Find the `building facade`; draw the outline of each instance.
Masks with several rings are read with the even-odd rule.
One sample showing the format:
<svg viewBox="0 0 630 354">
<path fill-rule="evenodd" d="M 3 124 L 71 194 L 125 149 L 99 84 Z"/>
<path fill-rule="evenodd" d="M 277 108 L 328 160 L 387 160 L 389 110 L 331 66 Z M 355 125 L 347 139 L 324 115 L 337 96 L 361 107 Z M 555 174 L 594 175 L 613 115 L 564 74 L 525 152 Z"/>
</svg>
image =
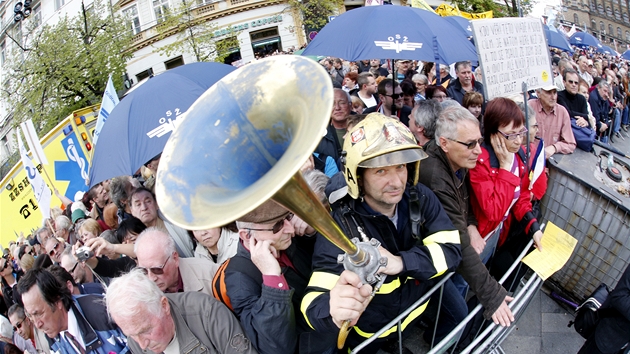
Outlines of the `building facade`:
<svg viewBox="0 0 630 354">
<path fill-rule="evenodd" d="M 630 9 L 628 0 L 563 0 L 563 7 L 561 23 L 565 26 L 569 27 L 573 25 L 596 36 L 605 44 L 622 53 L 629 48 L 630 42 Z"/>
</svg>

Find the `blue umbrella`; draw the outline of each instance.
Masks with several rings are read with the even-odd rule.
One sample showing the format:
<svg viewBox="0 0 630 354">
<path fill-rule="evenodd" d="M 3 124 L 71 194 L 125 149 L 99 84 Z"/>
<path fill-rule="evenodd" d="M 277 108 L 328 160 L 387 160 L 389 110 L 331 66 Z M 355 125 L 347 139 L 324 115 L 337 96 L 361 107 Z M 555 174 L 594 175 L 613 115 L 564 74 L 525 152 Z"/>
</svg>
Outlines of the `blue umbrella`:
<svg viewBox="0 0 630 354">
<path fill-rule="evenodd" d="M 621 56 L 622 58 L 626 60 L 630 60 L 630 50 L 625 51 L 622 55 L 621 53 Z"/>
<path fill-rule="evenodd" d="M 226 75 L 236 69 L 232 66 L 218 63 L 192 63 L 175 68 L 152 78 L 124 98 L 111 112 L 100 133 L 97 145 L 95 146 L 90 175 L 90 187 L 109 178 L 134 174 L 142 165 L 161 153 L 175 126 L 181 121 L 180 117 L 201 94 Z"/>
<path fill-rule="evenodd" d="M 457 27 L 462 29 L 468 38 L 473 36 L 472 25 L 471 27 L 470 20 L 460 16 L 447 16 L 443 18 L 446 20 Z"/>
<path fill-rule="evenodd" d="M 552 29 L 548 26 L 544 24 L 545 33 L 547 41 L 548 46 L 566 51 L 572 54 L 575 51 L 571 47 L 569 42 L 564 35 Z"/>
<path fill-rule="evenodd" d="M 614 49 L 608 46 L 604 45 L 600 45 L 596 48 L 596 52 L 610 55 L 617 56 L 618 54 Z"/>
<path fill-rule="evenodd" d="M 585 32 L 576 32 L 570 37 L 569 42 L 572 46 L 573 45 L 580 47 L 588 47 L 586 46 L 597 47 L 601 44 L 599 40 L 593 36 Z"/>
<path fill-rule="evenodd" d="M 371 59 L 384 59 L 388 58 L 399 59 L 419 60 L 449 64 L 459 61 L 477 59 L 477 54 L 475 48 L 460 29 L 434 13 L 424 10 L 404 6 L 390 5 L 370 6 L 354 9 L 340 15 L 322 29 L 301 55 L 321 55 L 332 56 L 352 61 Z"/>
</svg>

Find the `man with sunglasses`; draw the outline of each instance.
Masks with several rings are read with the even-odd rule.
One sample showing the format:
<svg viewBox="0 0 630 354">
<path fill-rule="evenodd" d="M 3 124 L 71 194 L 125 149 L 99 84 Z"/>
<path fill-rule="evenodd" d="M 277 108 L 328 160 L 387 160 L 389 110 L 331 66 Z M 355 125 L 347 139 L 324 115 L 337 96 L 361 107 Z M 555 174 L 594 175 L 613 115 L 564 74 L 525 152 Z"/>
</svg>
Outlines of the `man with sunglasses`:
<svg viewBox="0 0 630 354">
<path fill-rule="evenodd" d="M 308 341 L 308 327 L 299 312 L 299 306 L 310 276 L 312 252 L 314 237 L 300 237 L 294 238 L 295 232 L 294 224 L 298 218 L 273 201 L 268 201 L 236 221 L 241 242 L 238 246 L 237 254 L 223 265 L 215 278 L 215 296 L 230 307 L 240 321 L 246 334 L 256 349 L 261 353 L 296 353 L 300 347 L 301 354 L 306 349 L 321 353 L 327 348 L 318 348 L 324 341 Z"/>
<path fill-rule="evenodd" d="M 576 149 L 576 143 L 571 126 L 571 120 L 569 114 L 565 108 L 557 103 L 557 87 L 552 83 L 536 90 L 538 98 L 530 100 L 528 103 L 532 109 L 536 112 L 540 136 L 543 140 L 545 145 L 545 156 L 548 158 L 556 153 L 565 154 L 570 154 Z"/>
<path fill-rule="evenodd" d="M 47 341 L 43 333 L 37 334 L 38 330 L 33 325 L 29 318 L 25 314 L 24 308 L 18 304 L 13 304 L 8 311 L 8 318 L 12 325 L 14 333 L 13 340 L 14 344 L 21 350 L 32 354 L 36 354 L 41 352 L 50 353 L 50 349 Z"/>
<path fill-rule="evenodd" d="M 214 263 L 200 258 L 181 258 L 176 249 L 173 239 L 166 233 L 160 229 L 152 227 L 145 230 L 138 237 L 134 246 L 135 253 L 137 257 L 138 267 L 146 273 L 150 279 L 156 283 L 160 289 L 166 293 L 172 293 L 188 291 L 202 292 L 212 296 L 212 280 L 218 266 Z"/>
<path fill-rule="evenodd" d="M 467 109 L 460 107 L 451 107 L 442 112 L 436 123 L 435 140 L 431 140 L 424 148 L 429 157 L 422 161 L 419 182 L 427 186 L 435 193 L 455 227 L 459 230 L 462 250 L 462 260 L 452 280 L 464 296 L 468 284 L 483 306 L 485 318 L 503 326 L 507 326 L 515 319 L 507 304 L 511 299 L 504 288 L 492 278 L 478 255 L 483 251 L 485 242 L 477 229 L 474 215 L 469 215 L 469 192 L 465 178 L 469 169 L 476 167 L 477 159 L 482 151 L 480 145 L 483 139 L 479 129 L 479 122 Z"/>
<path fill-rule="evenodd" d="M 579 81 L 580 77 L 575 69 L 568 68 L 564 70 L 563 79 L 565 90 L 557 91 L 557 102 L 565 108 L 569 114 L 570 118 L 575 120 L 577 125 L 580 127 L 589 127 L 590 125 L 588 120 L 589 116 L 588 112 L 587 101 L 585 97 L 579 94 Z"/>
<path fill-rule="evenodd" d="M 409 116 L 411 113 L 412 108 L 404 105 L 403 92 L 399 84 L 391 79 L 386 79 L 381 81 L 378 85 L 377 91 L 379 96 L 379 104 L 364 110 L 362 114 L 367 114 L 377 112 L 389 117 L 393 117 L 401 121 L 404 125 L 409 126 Z"/>
<path fill-rule="evenodd" d="M 65 243 L 61 242 L 57 239 L 51 236 L 46 242 L 45 246 L 46 254 L 48 254 L 54 264 L 59 264 L 61 259 L 61 255 L 66 247 Z"/>
</svg>

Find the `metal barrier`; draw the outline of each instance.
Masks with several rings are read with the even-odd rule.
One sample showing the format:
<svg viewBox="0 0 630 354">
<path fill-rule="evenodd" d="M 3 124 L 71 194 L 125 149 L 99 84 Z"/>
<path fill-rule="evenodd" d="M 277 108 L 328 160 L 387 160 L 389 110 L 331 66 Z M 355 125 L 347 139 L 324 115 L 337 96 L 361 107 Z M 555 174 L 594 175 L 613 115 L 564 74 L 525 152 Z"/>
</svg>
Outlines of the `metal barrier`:
<svg viewBox="0 0 630 354">
<path fill-rule="evenodd" d="M 513 296 L 514 300 L 508 304 L 516 320 L 508 327 L 498 326 L 492 323 L 486 327 L 482 325 L 474 340 L 465 348 L 461 350 L 461 354 L 498 353 L 504 353 L 500 345 L 510 333 L 541 286 L 543 281 L 537 274 L 532 272 L 527 281 L 514 279 L 510 287 L 520 280 L 521 284 Z M 455 273 L 448 273 L 439 282 L 409 308 L 351 351 L 351 354 L 357 353 L 375 340 L 383 333 L 392 327 L 397 325 L 397 330 L 399 342 L 399 353 L 402 354 L 403 348 L 401 322 L 407 315 L 425 302 L 438 290 L 443 291 L 443 284 Z M 477 305 L 441 342 L 435 345 L 431 344 L 431 348 L 428 354 L 447 353 L 451 348 L 453 353 L 459 341 L 459 336 L 467 325 L 482 309 L 482 305 Z M 521 261 L 534 244 L 532 239 L 498 283 L 502 284 L 513 274 L 517 274 L 523 265 Z M 438 306 L 441 306 L 442 296 L 440 295 Z M 433 338 L 435 338 L 435 327 L 433 327 Z M 439 311 L 435 322 L 437 324 L 439 317 Z"/>
</svg>

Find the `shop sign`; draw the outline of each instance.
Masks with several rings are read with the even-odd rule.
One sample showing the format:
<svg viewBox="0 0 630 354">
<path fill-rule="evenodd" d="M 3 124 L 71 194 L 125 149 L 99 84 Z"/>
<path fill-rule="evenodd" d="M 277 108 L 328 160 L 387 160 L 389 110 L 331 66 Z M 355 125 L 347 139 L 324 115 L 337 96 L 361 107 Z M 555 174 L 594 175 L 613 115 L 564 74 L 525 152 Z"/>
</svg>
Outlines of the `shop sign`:
<svg viewBox="0 0 630 354">
<path fill-rule="evenodd" d="M 218 30 L 214 32 L 214 36 L 217 37 L 222 36 L 249 29 L 250 28 L 258 27 L 273 23 L 278 23 L 283 21 L 282 15 L 275 15 L 268 17 L 262 18 L 239 24 L 239 25 L 232 26 Z"/>
</svg>

